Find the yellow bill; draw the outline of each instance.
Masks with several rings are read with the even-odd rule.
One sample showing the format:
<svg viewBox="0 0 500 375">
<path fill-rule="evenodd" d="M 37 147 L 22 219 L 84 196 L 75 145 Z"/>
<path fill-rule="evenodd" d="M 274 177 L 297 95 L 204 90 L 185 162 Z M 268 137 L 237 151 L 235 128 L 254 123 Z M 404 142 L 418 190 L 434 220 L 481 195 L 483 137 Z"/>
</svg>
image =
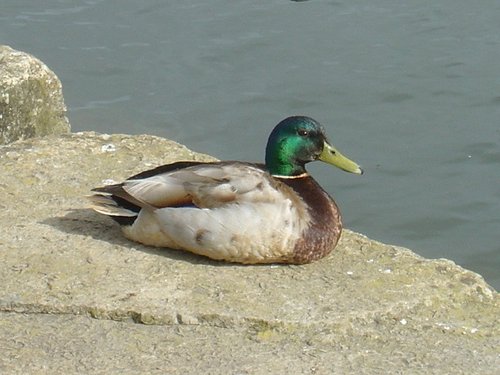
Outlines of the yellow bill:
<svg viewBox="0 0 500 375">
<path fill-rule="evenodd" d="M 359 165 L 346 157 L 328 143 L 325 141 L 322 153 L 320 155 L 318 159 L 326 163 L 331 164 L 345 171 L 352 173 L 363 175 L 363 171 Z"/>
</svg>

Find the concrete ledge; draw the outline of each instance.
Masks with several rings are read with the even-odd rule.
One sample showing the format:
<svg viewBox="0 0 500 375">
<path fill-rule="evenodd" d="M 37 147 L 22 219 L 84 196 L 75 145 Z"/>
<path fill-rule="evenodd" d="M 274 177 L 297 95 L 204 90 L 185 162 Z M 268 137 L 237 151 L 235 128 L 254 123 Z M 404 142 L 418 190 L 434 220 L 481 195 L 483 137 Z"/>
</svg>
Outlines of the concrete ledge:
<svg viewBox="0 0 500 375">
<path fill-rule="evenodd" d="M 427 260 L 406 249 L 382 244 L 346 230 L 336 251 L 322 261 L 302 266 L 244 266 L 221 263 L 179 251 L 146 247 L 126 240 L 112 221 L 87 209 L 84 195 L 108 177 L 118 181 L 142 170 L 178 160 L 212 160 L 171 141 L 151 136 L 103 135 L 89 132 L 31 139 L 0 147 L 0 283 L 0 338 L 5 344 L 0 361 L 0 371 L 4 373 L 45 371 L 50 372 L 84 372 L 201 373 L 255 374 L 308 373 L 436 373 L 493 374 L 500 366 L 500 333 L 498 295 L 481 277 L 446 260 Z"/>
</svg>

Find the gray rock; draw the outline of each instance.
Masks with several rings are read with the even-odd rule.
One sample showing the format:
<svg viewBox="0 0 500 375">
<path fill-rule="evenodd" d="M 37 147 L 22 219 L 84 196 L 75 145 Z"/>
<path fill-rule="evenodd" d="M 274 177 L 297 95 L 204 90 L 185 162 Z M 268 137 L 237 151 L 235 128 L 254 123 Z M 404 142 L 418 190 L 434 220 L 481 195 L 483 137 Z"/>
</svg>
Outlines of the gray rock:
<svg viewBox="0 0 500 375">
<path fill-rule="evenodd" d="M 65 115 L 66 109 L 63 98 L 61 82 L 53 72 L 42 62 L 29 54 L 17 51 L 7 46 L 0 45 L 0 145 L 23 139 L 51 134 L 69 133 L 70 127 L 69 122 Z"/>
<path fill-rule="evenodd" d="M 304 266 L 244 266 L 217 262 L 180 251 L 147 247 L 124 239 L 118 227 L 108 218 L 90 211 L 83 196 L 109 178 L 119 181 L 142 170 L 178 160 L 211 160 L 171 141 L 151 136 L 103 135 L 92 133 L 78 133 L 19 141 L 0 148 L 0 306 L 0 373 L 119 373 L 220 374 L 322 374 L 340 373 L 359 374 L 495 374 L 500 366 L 499 296 L 481 277 L 446 260 L 427 260 L 406 249 L 383 244 L 346 230 L 337 249 L 323 260 Z"/>
</svg>

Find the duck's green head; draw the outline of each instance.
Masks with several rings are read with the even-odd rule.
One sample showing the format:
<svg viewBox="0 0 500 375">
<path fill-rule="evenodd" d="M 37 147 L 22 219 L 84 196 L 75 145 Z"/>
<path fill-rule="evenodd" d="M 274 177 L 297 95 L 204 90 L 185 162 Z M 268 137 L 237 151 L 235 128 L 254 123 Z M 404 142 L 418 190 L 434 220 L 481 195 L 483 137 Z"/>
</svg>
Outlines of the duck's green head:
<svg viewBox="0 0 500 375">
<path fill-rule="evenodd" d="M 272 175 L 283 176 L 296 176 L 305 173 L 305 164 L 312 161 L 320 160 L 338 167 L 351 173 L 362 174 L 362 170 L 359 165 L 339 153 L 328 141 L 323 128 L 318 122 L 311 118 L 304 116 L 293 116 L 285 119 L 276 126 L 269 137 L 266 149 L 266 166 L 268 170 Z"/>
</svg>

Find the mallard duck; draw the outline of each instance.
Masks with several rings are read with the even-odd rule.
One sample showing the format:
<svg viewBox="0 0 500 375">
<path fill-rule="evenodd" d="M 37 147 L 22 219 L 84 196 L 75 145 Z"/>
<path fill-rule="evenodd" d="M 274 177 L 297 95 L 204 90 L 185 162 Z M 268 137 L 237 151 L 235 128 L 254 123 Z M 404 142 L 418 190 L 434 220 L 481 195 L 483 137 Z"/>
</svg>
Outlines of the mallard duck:
<svg viewBox="0 0 500 375">
<path fill-rule="evenodd" d="M 306 171 L 305 164 L 319 159 L 354 174 L 363 174 L 360 166 L 343 156 L 328 142 L 323 127 L 316 121 L 306 116 L 293 116 L 283 120 L 272 131 L 267 142 L 265 164 L 227 161 L 207 162 L 182 161 L 162 166 L 134 175 L 122 183 L 93 189 L 94 195 L 89 197 L 95 211 L 109 216 L 121 225 L 124 234 L 127 238 L 146 245 L 185 250 L 218 260 L 251 264 L 262 263 L 285 263 L 300 264 L 312 262 L 329 254 L 336 245 L 340 236 L 342 227 L 340 212 L 335 202 Z"/>
</svg>

